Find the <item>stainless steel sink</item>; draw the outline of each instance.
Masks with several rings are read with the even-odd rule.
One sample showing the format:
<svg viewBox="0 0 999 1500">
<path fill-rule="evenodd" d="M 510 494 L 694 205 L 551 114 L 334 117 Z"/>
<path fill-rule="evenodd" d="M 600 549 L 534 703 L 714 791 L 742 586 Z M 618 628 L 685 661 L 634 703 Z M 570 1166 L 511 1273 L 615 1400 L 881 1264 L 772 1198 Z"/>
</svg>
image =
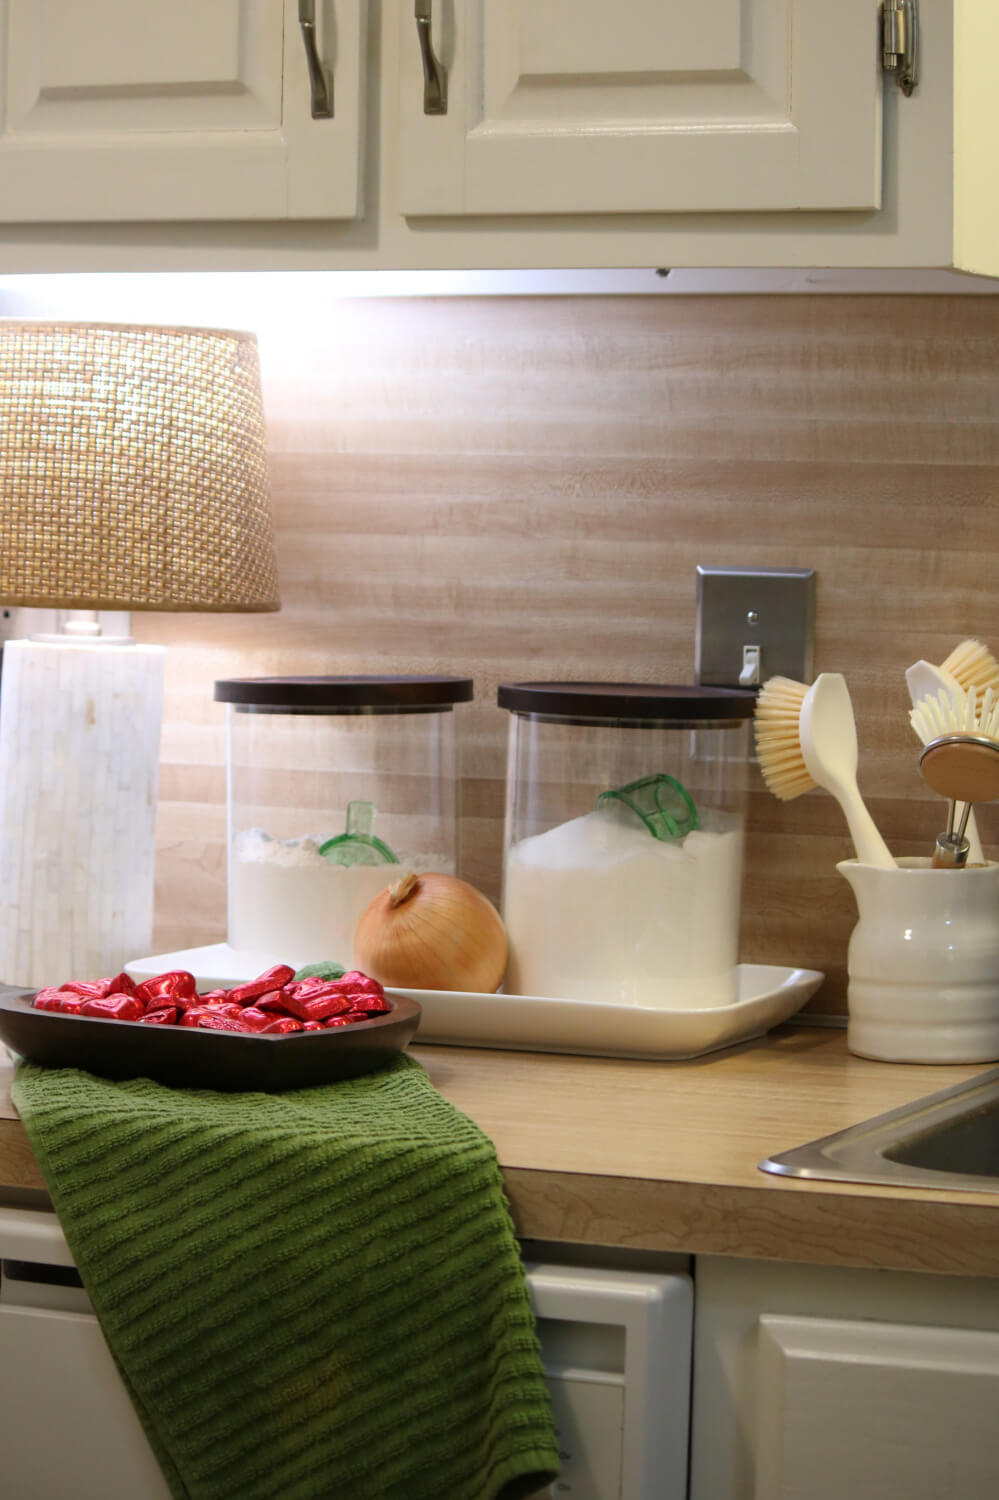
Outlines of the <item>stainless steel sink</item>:
<svg viewBox="0 0 999 1500">
<path fill-rule="evenodd" d="M 939 1092 L 845 1130 L 771 1157 L 760 1163 L 761 1170 L 781 1175 L 876 1184 L 999 1193 L 999 1069 L 994 1069 L 969 1082 Z"/>
</svg>

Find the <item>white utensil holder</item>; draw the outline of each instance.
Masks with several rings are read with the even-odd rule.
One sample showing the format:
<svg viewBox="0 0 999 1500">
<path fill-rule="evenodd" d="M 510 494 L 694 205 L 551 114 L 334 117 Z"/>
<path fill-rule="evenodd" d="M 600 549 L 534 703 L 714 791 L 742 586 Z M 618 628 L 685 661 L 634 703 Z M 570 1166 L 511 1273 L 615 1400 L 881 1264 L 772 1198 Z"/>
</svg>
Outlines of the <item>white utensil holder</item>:
<svg viewBox="0 0 999 1500">
<path fill-rule="evenodd" d="M 894 869 L 875 868 L 850 859 L 836 866 L 853 888 L 860 916 L 848 944 L 848 1047 L 853 1053 L 878 1060 L 915 1063 L 966 1063 L 999 1061 L 999 864 L 991 863 L 956 870 L 934 869 L 929 859 L 907 858 Z"/>
</svg>

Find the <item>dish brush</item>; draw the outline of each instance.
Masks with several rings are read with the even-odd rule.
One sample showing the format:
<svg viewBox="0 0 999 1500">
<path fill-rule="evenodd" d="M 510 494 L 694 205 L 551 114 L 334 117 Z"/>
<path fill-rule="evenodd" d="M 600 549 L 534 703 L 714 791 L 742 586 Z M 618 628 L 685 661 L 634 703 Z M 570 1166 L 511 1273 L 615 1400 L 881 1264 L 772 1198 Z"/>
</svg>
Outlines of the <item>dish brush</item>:
<svg viewBox="0 0 999 1500">
<path fill-rule="evenodd" d="M 920 769 L 928 785 L 940 795 L 947 797 L 950 803 L 947 830 L 937 838 L 933 859 L 934 867 L 961 868 L 971 858 L 971 842 L 968 832 L 972 803 L 999 799 L 999 695 L 989 686 L 980 697 L 976 688 L 971 686 L 960 696 L 946 689 L 921 700 L 909 717 L 924 746 L 919 759 Z M 971 862 L 981 862 L 980 850 Z"/>
<path fill-rule="evenodd" d="M 859 862 L 883 868 L 895 868 L 895 862 L 862 799 L 856 781 L 858 753 L 855 718 L 845 678 L 840 674 L 820 674 L 810 687 L 787 678 L 773 677 L 762 686 L 755 708 L 755 740 L 760 767 L 769 790 L 781 800 L 791 800 L 817 786 L 833 794 L 845 814 Z"/>
<path fill-rule="evenodd" d="M 955 647 L 939 667 L 922 659 L 912 665 L 905 674 L 913 708 L 925 698 L 948 690 L 957 700 L 962 700 L 970 687 L 975 689 L 979 699 L 988 688 L 999 691 L 999 663 L 989 649 L 977 639 L 965 639 Z M 982 863 L 984 858 L 974 816 L 970 813 L 965 817 L 963 811 L 959 814 L 969 842 L 969 862 Z"/>
<path fill-rule="evenodd" d="M 926 697 L 947 690 L 963 698 L 969 689 L 974 688 L 979 700 L 988 688 L 999 693 L 999 662 L 984 644 L 974 639 L 966 639 L 958 644 L 939 666 L 923 660 L 914 663 L 905 673 L 913 708 Z"/>
</svg>

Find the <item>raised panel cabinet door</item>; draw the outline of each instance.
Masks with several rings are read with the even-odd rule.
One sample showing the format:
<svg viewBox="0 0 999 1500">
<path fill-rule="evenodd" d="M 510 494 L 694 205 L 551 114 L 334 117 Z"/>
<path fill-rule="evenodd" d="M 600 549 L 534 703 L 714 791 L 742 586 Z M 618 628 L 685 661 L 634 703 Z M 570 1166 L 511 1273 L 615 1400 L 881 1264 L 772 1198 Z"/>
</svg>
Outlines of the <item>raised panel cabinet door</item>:
<svg viewBox="0 0 999 1500">
<path fill-rule="evenodd" d="M 360 216 L 366 0 L 315 0 L 316 61 L 332 81 L 333 117 L 313 118 L 309 63 L 296 0 L 75 0 L 0 0 L 0 222 L 34 222 L 339 218 Z"/>
<path fill-rule="evenodd" d="M 999 1332 L 869 1321 L 764 1315 L 759 1319 L 755 1500 L 971 1500 L 999 1494 Z"/>
<path fill-rule="evenodd" d="M 407 215 L 654 213 L 820 209 L 867 210 L 880 207 L 882 86 L 875 0 L 714 0 L 710 6 L 683 0 L 432 0 L 431 37 L 448 77 L 447 113 L 425 114 L 423 75 L 413 0 L 400 4 L 401 211 Z"/>
</svg>

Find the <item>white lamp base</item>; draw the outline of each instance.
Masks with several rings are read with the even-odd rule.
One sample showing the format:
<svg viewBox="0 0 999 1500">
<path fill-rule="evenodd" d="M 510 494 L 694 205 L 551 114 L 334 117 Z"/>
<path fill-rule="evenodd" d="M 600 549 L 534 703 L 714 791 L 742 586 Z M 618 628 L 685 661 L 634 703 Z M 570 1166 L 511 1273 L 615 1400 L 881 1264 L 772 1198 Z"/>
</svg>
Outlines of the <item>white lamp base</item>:
<svg viewBox="0 0 999 1500">
<path fill-rule="evenodd" d="M 121 971 L 128 957 L 151 947 L 156 818 L 165 650 L 155 646 L 120 646 L 80 641 L 59 645 L 17 640 L 4 645 L 0 686 L 0 981 L 27 986 L 57 985 L 71 978 L 93 979 Z"/>
</svg>

